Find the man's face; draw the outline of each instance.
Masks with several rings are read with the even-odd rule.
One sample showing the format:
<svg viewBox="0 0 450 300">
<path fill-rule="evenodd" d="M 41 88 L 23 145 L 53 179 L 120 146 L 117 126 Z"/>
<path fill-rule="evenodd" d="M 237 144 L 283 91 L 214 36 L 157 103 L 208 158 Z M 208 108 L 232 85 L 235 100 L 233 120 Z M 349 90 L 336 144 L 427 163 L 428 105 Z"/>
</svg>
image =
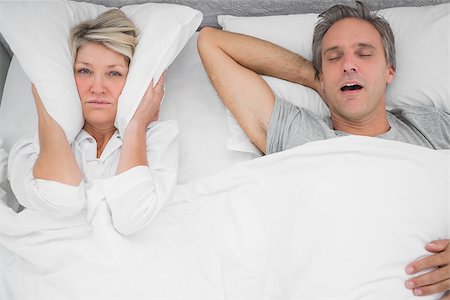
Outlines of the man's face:
<svg viewBox="0 0 450 300">
<path fill-rule="evenodd" d="M 333 118 L 355 122 L 361 122 L 373 116 L 375 111 L 385 110 L 385 95 L 386 85 L 392 82 L 394 77 L 394 69 L 387 63 L 380 34 L 373 25 L 363 20 L 352 18 L 345 18 L 332 25 L 324 36 L 322 46 L 322 71 L 320 77 L 321 85 L 325 93 L 326 102 L 330 109 Z"/>
</svg>

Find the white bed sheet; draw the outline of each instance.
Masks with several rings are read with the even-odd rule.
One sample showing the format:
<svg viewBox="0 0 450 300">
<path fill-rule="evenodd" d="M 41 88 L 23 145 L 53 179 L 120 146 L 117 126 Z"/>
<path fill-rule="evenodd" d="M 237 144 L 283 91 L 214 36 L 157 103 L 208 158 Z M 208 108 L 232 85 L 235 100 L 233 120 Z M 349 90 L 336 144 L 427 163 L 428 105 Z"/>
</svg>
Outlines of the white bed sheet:
<svg viewBox="0 0 450 300">
<path fill-rule="evenodd" d="M 403 284 L 407 277 L 403 270 L 407 263 L 425 254 L 424 246 L 429 240 L 449 237 L 449 184 L 450 152 L 431 150 L 402 143 L 373 138 L 354 136 L 311 143 L 290 150 L 239 164 L 216 174 L 178 187 L 174 200 L 159 214 L 144 232 L 125 238 L 114 230 L 105 203 L 90 203 L 88 210 L 70 218 L 57 218 L 28 210 L 18 214 L 0 204 L 0 245 L 4 254 L 0 267 L 0 278 L 5 299 L 312 299 L 415 299 Z M 419 299 L 439 299 L 435 296 Z"/>
</svg>

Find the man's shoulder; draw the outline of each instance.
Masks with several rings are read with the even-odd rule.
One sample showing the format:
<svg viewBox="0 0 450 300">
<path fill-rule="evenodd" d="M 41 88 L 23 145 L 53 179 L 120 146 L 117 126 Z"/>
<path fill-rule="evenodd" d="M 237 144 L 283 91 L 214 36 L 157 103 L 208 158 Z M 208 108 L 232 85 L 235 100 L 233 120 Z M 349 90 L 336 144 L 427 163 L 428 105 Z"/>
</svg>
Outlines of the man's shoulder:
<svg viewBox="0 0 450 300">
<path fill-rule="evenodd" d="M 391 121 L 403 123 L 409 127 L 413 127 L 420 131 L 422 134 L 426 132 L 431 133 L 433 136 L 438 127 L 444 132 L 446 132 L 446 135 L 450 134 L 450 114 L 445 111 L 435 107 L 402 106 L 388 111 L 391 115 L 390 119 Z"/>
<path fill-rule="evenodd" d="M 321 120 L 327 122 L 329 118 L 330 119 L 329 115 L 325 115 L 325 114 L 320 112 L 313 108 L 313 109 L 299 105 L 293 103 L 287 100 L 276 95 L 275 96 L 275 107 L 280 110 L 294 114 L 298 114 L 305 115 L 309 117 L 313 117 L 315 119 Z"/>
<path fill-rule="evenodd" d="M 397 106 L 393 108 L 388 110 L 388 112 L 396 116 L 417 116 L 438 115 L 446 115 L 450 116 L 450 114 L 441 109 L 434 107 L 424 106 L 420 106 L 404 105 L 402 106 Z"/>
</svg>

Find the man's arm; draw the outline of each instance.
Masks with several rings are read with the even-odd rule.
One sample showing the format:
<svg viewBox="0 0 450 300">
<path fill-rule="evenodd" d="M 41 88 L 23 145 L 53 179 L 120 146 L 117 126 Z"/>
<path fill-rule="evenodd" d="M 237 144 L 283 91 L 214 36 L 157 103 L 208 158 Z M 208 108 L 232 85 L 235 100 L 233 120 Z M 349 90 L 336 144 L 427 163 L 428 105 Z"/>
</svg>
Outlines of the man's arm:
<svg viewBox="0 0 450 300">
<path fill-rule="evenodd" d="M 314 77 L 314 72 L 311 62 L 292 52 L 268 42 L 252 37 L 211 28 L 203 28 L 199 35 L 198 48 L 203 64 L 211 81 L 219 96 L 251 140 L 262 152 L 266 153 L 266 138 L 268 126 L 274 103 L 274 96 L 269 86 L 258 74 L 276 77 L 308 86 L 317 90 L 320 86 Z"/>
</svg>

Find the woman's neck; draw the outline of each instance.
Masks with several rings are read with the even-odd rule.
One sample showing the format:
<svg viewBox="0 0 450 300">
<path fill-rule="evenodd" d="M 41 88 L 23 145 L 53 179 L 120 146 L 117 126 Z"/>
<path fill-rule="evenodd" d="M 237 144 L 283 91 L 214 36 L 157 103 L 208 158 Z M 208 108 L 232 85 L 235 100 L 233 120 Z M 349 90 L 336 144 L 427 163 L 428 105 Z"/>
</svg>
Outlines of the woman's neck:
<svg viewBox="0 0 450 300">
<path fill-rule="evenodd" d="M 101 129 L 93 127 L 92 125 L 85 123 L 83 129 L 87 132 L 96 140 L 97 146 L 97 156 L 95 157 L 99 158 L 100 157 L 108 142 L 111 138 L 117 129 L 114 126 L 106 128 L 101 128 Z"/>
</svg>

